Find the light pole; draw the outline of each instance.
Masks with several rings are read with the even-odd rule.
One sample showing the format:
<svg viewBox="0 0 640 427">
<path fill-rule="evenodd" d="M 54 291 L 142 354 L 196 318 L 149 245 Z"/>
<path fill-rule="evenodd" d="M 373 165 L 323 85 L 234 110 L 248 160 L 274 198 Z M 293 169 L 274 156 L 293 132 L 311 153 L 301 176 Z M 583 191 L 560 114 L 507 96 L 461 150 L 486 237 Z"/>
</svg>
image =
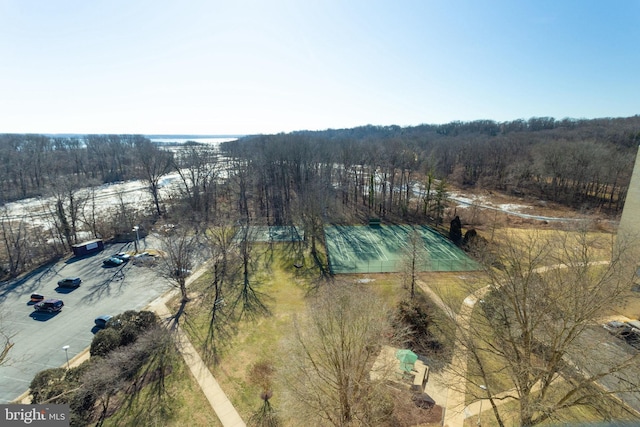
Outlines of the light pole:
<svg viewBox="0 0 640 427">
<path fill-rule="evenodd" d="M 481 424 L 482 403 L 482 399 L 480 399 L 480 405 L 479 409 L 477 422 L 477 426 L 480 426 Z M 488 388 L 484 385 L 479 385 L 479 386 L 481 389 L 486 391 L 487 389 Z"/>
<path fill-rule="evenodd" d="M 135 225 L 132 231 L 135 231 L 136 233 L 135 247 L 135 251 L 136 255 L 138 253 L 139 243 L 139 226 L 137 225 Z"/>
<path fill-rule="evenodd" d="M 71 369 L 70 368 L 68 354 L 68 350 L 70 346 L 68 345 L 66 345 L 62 347 L 62 348 L 65 352 L 67 364 L 67 370 Z"/>
</svg>

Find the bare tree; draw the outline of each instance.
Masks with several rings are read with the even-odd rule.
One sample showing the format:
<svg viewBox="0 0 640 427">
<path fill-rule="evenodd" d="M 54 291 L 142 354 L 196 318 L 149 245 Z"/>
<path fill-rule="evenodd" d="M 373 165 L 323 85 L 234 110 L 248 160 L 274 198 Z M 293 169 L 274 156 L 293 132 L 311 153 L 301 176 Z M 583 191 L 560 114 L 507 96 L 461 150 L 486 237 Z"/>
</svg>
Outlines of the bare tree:
<svg viewBox="0 0 640 427">
<path fill-rule="evenodd" d="M 140 137 L 135 140 L 135 145 L 137 153 L 137 159 L 142 166 L 144 178 L 147 184 L 147 189 L 152 197 L 155 209 L 158 216 L 162 216 L 162 211 L 160 205 L 160 197 L 159 193 L 160 185 L 160 179 L 171 170 L 172 162 L 172 153 L 160 149 L 149 140 L 143 137 Z"/>
<path fill-rule="evenodd" d="M 72 178 L 63 177 L 51 184 L 50 189 L 54 201 L 48 207 L 49 211 L 58 234 L 62 243 L 66 245 L 69 249 L 74 244 L 78 243 L 78 234 L 82 223 L 81 216 L 89 194 L 81 190 L 81 185 Z"/>
<path fill-rule="evenodd" d="M 320 293 L 310 301 L 305 316 L 294 321 L 294 330 L 290 339 L 285 346 L 282 373 L 286 381 L 287 395 L 285 399 L 292 417 L 301 423 L 343 426 L 359 423 L 363 425 L 376 425 L 384 390 L 384 381 L 391 372 L 386 372 L 375 380 L 370 377 L 371 367 L 383 344 L 393 340 L 394 333 L 390 323 L 390 312 L 383 302 L 361 286 L 343 283 L 336 286 L 327 286 L 320 288 Z"/>
<path fill-rule="evenodd" d="M 210 285 L 206 290 L 203 296 L 203 302 L 209 306 L 209 324 L 204 342 L 205 354 L 217 362 L 221 346 L 232 334 L 228 320 L 230 315 L 226 308 L 225 296 L 231 296 L 231 287 L 232 281 L 229 276 L 230 253 L 234 242 L 233 240 L 236 232 L 235 228 L 225 225 L 208 227 L 207 233 L 213 266 L 213 278 Z"/>
<path fill-rule="evenodd" d="M 403 263 L 403 269 L 405 282 L 409 287 L 411 300 L 415 297 L 415 289 L 418 273 L 424 269 L 428 260 L 428 254 L 425 247 L 424 241 L 420 232 L 414 227 L 412 227 L 408 234 L 405 249 L 405 255 Z"/>
<path fill-rule="evenodd" d="M 260 315 L 265 315 L 269 314 L 269 310 L 264 301 L 268 296 L 257 290 L 259 284 L 253 276 L 255 268 L 254 248 L 253 244 L 252 227 L 246 224 L 240 228 L 239 232 L 238 241 L 240 255 L 240 273 L 242 277 L 239 284 L 235 286 L 237 289 L 237 294 L 231 306 L 234 310 L 239 309 L 239 318 L 246 316 L 250 318 Z"/>
<path fill-rule="evenodd" d="M 0 213 L 0 229 L 4 253 L 8 267 L 7 271 L 10 277 L 14 277 L 23 271 L 23 268 L 27 262 L 29 247 L 29 239 L 26 222 L 21 219 L 11 218 L 8 211 L 5 206 Z"/>
<path fill-rule="evenodd" d="M 86 202 L 80 212 L 80 215 L 83 223 L 90 231 L 93 237 L 96 238 L 100 237 L 102 234 L 100 230 L 101 223 L 103 220 L 98 213 L 98 207 L 96 202 L 97 196 L 95 186 L 92 186 L 84 190 L 86 195 Z"/>
<path fill-rule="evenodd" d="M 187 279 L 191 272 L 194 262 L 195 253 L 197 248 L 197 236 L 184 229 L 181 229 L 171 234 L 161 238 L 161 245 L 164 255 L 162 258 L 162 274 L 166 278 L 179 290 L 181 297 L 181 305 L 178 311 L 174 316 L 174 321 L 177 325 L 189 299 L 186 284 Z"/>
<path fill-rule="evenodd" d="M 625 393 L 638 391 L 638 356 L 602 346 L 603 328 L 592 328 L 597 318 L 620 302 L 631 287 L 632 273 L 622 261 L 623 248 L 597 238 L 583 230 L 573 232 L 534 233 L 525 238 L 510 234 L 503 235 L 500 246 L 486 253 L 486 269 L 489 285 L 476 291 L 465 300 L 466 305 L 455 323 L 457 348 L 454 360 L 465 360 L 468 354 L 468 363 L 454 363 L 449 369 L 459 385 L 470 384 L 466 391 L 479 398 L 489 399 L 493 413 L 499 425 L 504 425 L 508 408 L 500 405 L 502 401 L 516 401 L 520 426 L 530 426 L 551 420 L 563 409 L 578 406 L 588 406 L 601 412 L 604 419 L 609 416 L 605 397 L 616 392 L 624 399 Z M 610 260 L 602 261 L 602 247 L 614 247 Z M 478 308 L 471 315 L 472 300 L 479 300 Z"/>
<path fill-rule="evenodd" d="M 298 190 L 298 211 L 300 220 L 304 227 L 304 238 L 306 243 L 310 245 L 311 255 L 316 265 L 319 269 L 323 277 L 328 276 L 329 272 L 327 267 L 321 259 L 318 253 L 317 242 L 322 241 L 324 233 L 324 217 L 329 204 L 328 189 L 330 185 L 326 180 L 321 181 L 319 178 L 306 183 L 304 187 Z"/>
<path fill-rule="evenodd" d="M 275 409 L 270 403 L 270 399 L 273 395 L 273 377 L 275 369 L 272 363 L 267 361 L 260 361 L 253 365 L 251 369 L 251 382 L 260 387 L 260 397 L 262 401 L 262 405 L 258 411 L 254 412 L 249 421 L 249 426 L 262 427 L 277 427 L 281 424 Z"/>
<path fill-rule="evenodd" d="M 0 366 L 1 366 L 9 361 L 8 355 L 10 351 L 14 344 L 12 340 L 13 335 L 8 334 L 3 327 L 2 322 L 2 316 L 0 313 Z"/>
<path fill-rule="evenodd" d="M 137 202 L 127 199 L 125 190 L 120 189 L 115 192 L 117 203 L 113 204 L 107 212 L 107 215 L 100 215 L 98 218 L 98 224 L 102 230 L 103 235 L 125 236 L 128 238 L 135 237 L 135 233 L 132 234 L 133 227 L 140 224 L 144 221 L 145 213 L 149 215 L 153 215 L 153 210 L 149 211 L 142 210 L 140 205 L 146 206 L 137 199 Z M 137 240 L 135 240 L 136 244 L 136 250 L 138 250 L 137 245 Z"/>
<path fill-rule="evenodd" d="M 176 153 L 174 159 L 173 166 L 177 171 L 180 176 L 182 183 L 181 191 L 185 197 L 189 210 L 188 215 L 193 217 L 194 222 L 202 221 L 206 224 L 209 220 L 210 214 L 215 213 L 217 204 L 217 183 L 220 167 L 216 153 L 213 147 L 205 146 L 191 145 Z"/>
</svg>

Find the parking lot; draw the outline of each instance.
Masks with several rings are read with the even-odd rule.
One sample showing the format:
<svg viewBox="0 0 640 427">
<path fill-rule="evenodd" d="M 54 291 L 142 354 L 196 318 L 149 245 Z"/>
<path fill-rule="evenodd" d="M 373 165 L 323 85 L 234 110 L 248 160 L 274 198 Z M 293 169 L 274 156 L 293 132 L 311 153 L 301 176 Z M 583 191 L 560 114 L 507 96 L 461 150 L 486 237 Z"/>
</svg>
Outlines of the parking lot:
<svg viewBox="0 0 640 427">
<path fill-rule="evenodd" d="M 127 310 L 139 310 L 169 289 L 172 285 L 154 269 L 142 264 L 134 265 L 130 262 L 114 267 L 103 266 L 103 261 L 114 253 L 133 250 L 133 244 L 105 245 L 105 251 L 83 258 L 71 258 L 38 270 L 23 278 L 0 284 L 0 319 L 2 330 L 13 337 L 14 346 L 9 353 L 8 360 L 0 369 L 0 403 L 8 403 L 27 390 L 35 374 L 41 370 L 66 365 L 67 357 L 71 359 L 89 345 L 96 331 L 93 319 L 104 314 L 116 315 Z M 64 308 L 58 313 L 40 313 L 35 311 L 29 296 L 34 293 L 42 294 L 46 298 L 56 298 L 64 301 Z M 82 283 L 78 288 L 59 288 L 56 282 L 67 277 L 81 277 Z"/>
</svg>

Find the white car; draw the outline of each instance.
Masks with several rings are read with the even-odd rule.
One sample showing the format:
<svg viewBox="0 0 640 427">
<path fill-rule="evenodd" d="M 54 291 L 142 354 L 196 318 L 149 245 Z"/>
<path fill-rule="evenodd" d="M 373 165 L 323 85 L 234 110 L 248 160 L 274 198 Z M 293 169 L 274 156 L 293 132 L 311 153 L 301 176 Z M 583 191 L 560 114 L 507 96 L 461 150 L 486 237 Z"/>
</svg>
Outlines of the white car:
<svg viewBox="0 0 640 427">
<path fill-rule="evenodd" d="M 133 264 L 153 264 L 155 261 L 155 257 L 147 252 L 145 252 L 138 254 L 134 255 L 133 260 Z"/>
<path fill-rule="evenodd" d="M 116 254 L 115 253 L 114 257 L 118 258 L 125 262 L 128 262 L 131 258 L 130 254 L 129 254 L 125 252 L 120 252 Z"/>
</svg>

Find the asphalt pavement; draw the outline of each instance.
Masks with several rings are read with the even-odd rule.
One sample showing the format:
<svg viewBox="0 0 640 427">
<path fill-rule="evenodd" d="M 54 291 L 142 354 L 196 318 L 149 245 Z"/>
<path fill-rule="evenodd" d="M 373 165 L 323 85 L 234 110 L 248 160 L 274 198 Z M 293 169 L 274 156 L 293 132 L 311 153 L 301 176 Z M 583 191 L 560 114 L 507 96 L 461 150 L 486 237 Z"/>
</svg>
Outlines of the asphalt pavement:
<svg viewBox="0 0 640 427">
<path fill-rule="evenodd" d="M 132 261 L 117 267 L 103 267 L 103 260 L 115 253 L 122 251 L 134 252 L 133 244 L 123 244 L 105 245 L 105 251 L 83 258 L 70 258 L 40 269 L 16 280 L 0 283 L 0 326 L 4 332 L 12 336 L 14 346 L 8 354 L 8 360 L 0 368 L 0 403 L 9 403 L 26 391 L 35 374 L 44 369 L 65 366 L 67 361 L 89 346 L 97 330 L 94 325 L 94 319 L 101 314 L 115 315 L 128 310 L 139 310 L 172 287 L 153 267 L 133 265 Z M 64 308 L 57 314 L 36 313 L 30 300 L 31 293 L 39 293 L 48 298 L 56 298 L 64 301 Z M 73 289 L 61 289 L 57 287 L 57 280 L 76 276 L 82 279 L 80 287 Z"/>
</svg>

